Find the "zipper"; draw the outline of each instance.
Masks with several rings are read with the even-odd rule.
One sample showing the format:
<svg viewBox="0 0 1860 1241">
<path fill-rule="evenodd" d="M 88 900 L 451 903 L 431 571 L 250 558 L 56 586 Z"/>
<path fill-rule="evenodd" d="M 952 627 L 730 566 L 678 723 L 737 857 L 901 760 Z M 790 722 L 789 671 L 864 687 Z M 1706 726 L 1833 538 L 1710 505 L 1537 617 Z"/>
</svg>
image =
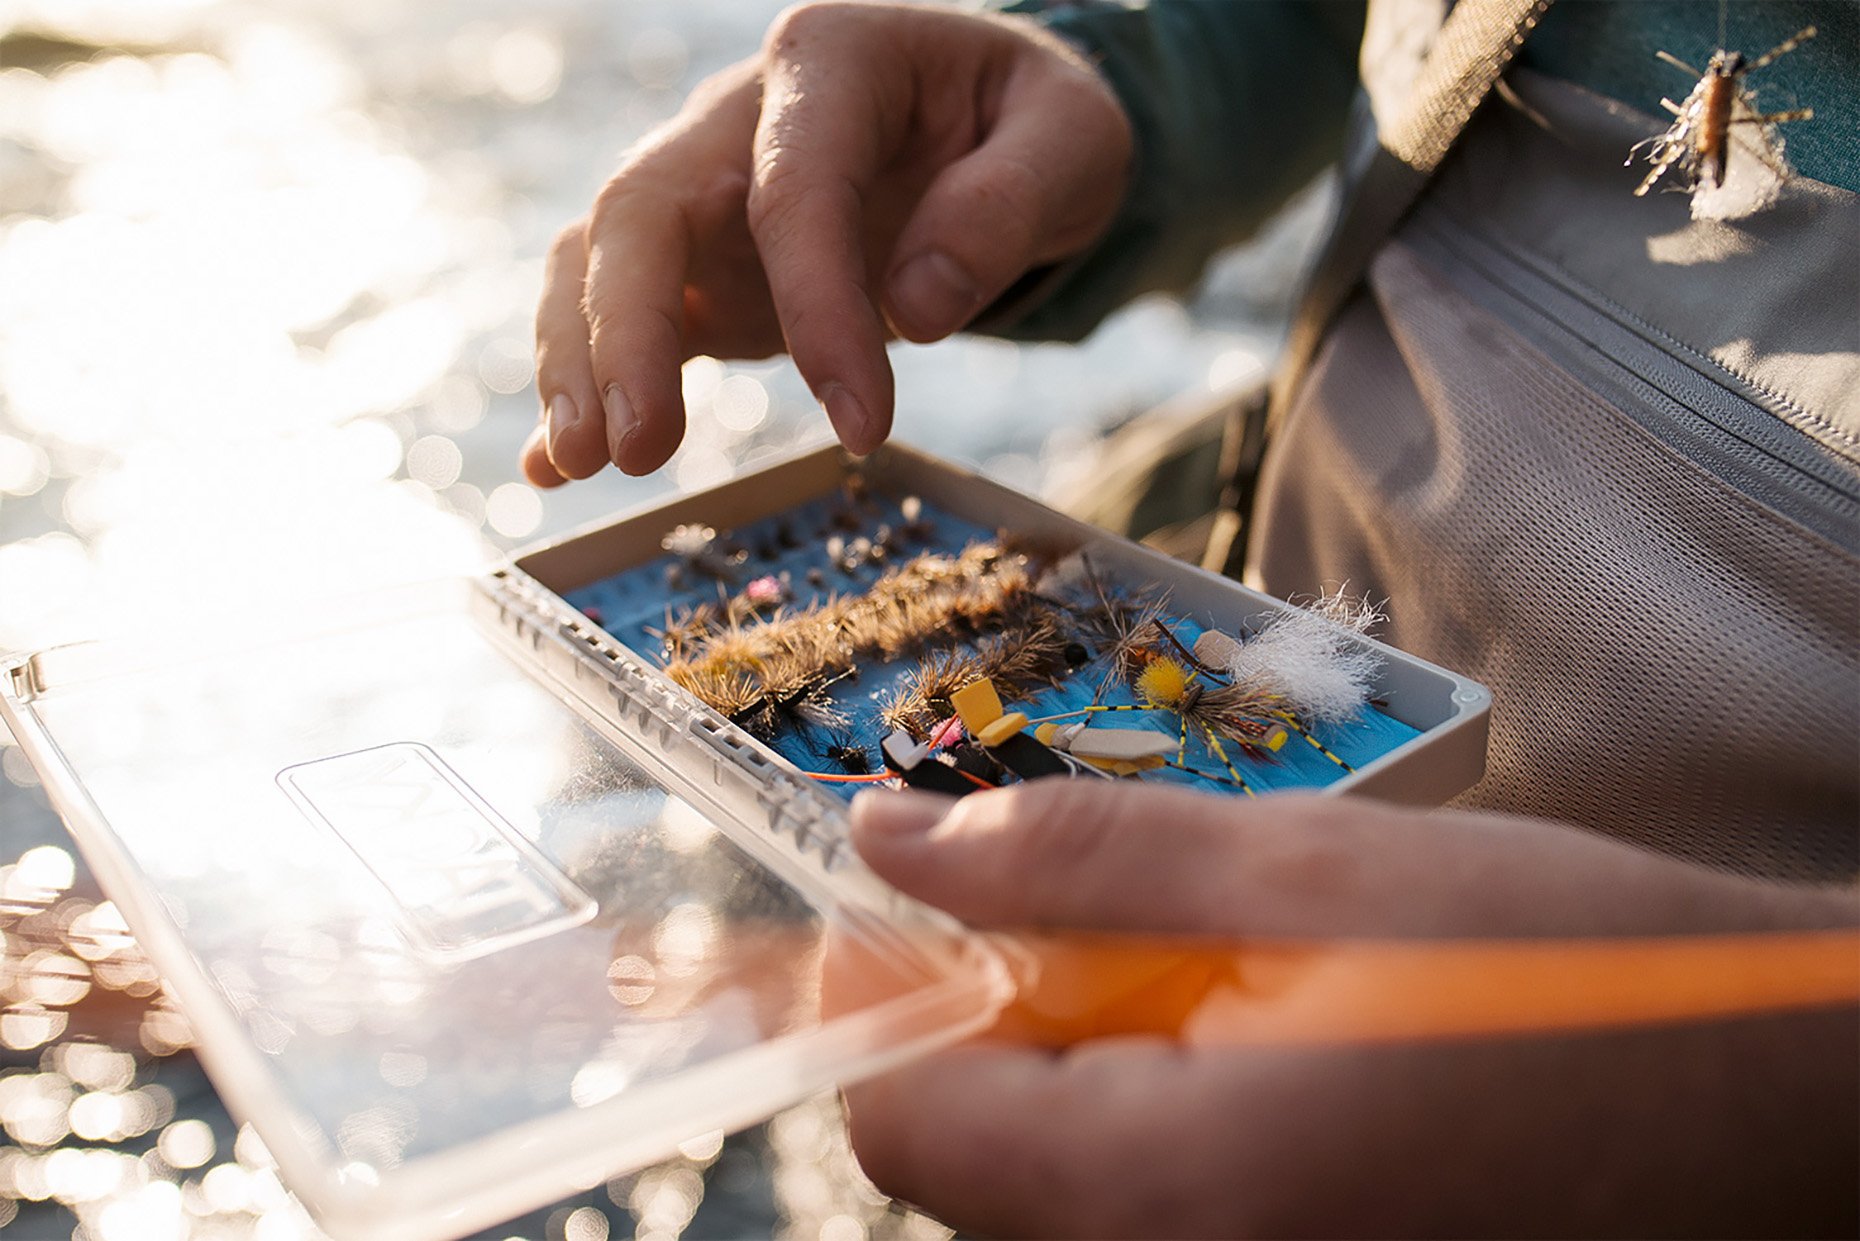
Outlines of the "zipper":
<svg viewBox="0 0 1860 1241">
<path fill-rule="evenodd" d="M 1437 207 L 1417 212 L 1400 237 L 1457 282 L 1463 293 L 1522 333 L 1526 339 L 1663 444 L 1746 495 L 1860 557 L 1860 466 L 1796 424 L 1814 416 L 1750 385 L 1569 276 L 1481 227 Z"/>
</svg>

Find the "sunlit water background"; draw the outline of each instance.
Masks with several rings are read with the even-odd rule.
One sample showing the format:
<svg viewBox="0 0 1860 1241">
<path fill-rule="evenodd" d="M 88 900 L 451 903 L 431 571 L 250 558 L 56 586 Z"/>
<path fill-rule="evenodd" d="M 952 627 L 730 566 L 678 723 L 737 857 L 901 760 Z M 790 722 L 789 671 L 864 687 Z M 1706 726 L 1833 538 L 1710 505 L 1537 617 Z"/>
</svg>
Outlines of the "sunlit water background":
<svg viewBox="0 0 1860 1241">
<path fill-rule="evenodd" d="M 767 0 L 9 0 L 0 7 L 0 652 L 185 624 L 198 616 L 267 616 L 298 599 L 474 571 L 511 547 L 677 489 L 699 488 L 827 432 L 789 365 L 692 362 L 686 373 L 692 432 L 668 468 L 650 480 L 603 477 L 544 495 L 517 480 L 513 454 L 535 418 L 529 320 L 548 238 L 587 204 L 620 149 L 669 114 L 700 77 L 750 51 L 778 5 Z M 11 1235 L 121 1241 L 315 1235 L 254 1134 L 230 1119 L 189 1051 L 190 1032 L 46 803 L 20 751 L 0 733 L 0 1223 Z M 1164 398 L 1255 374 L 1270 349 L 1317 210 L 1309 205 L 1218 266 L 1190 306 L 1155 298 L 1123 311 L 1079 348 L 967 340 L 897 351 L 900 436 L 1039 493 L 1089 470 L 1100 433 Z M 699 1137 L 674 1160 L 486 1234 L 576 1240 L 777 1235 L 830 1241 L 948 1235 L 940 1225 L 885 1202 L 851 1164 L 835 1102 L 823 1098 L 737 1138 Z"/>
</svg>

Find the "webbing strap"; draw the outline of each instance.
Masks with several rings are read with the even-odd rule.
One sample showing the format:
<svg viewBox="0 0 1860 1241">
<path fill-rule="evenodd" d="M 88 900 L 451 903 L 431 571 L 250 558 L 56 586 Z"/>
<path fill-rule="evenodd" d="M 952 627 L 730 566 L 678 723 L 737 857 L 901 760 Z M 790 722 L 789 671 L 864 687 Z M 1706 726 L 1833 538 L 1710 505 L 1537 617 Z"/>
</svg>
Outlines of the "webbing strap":
<svg viewBox="0 0 1860 1241">
<path fill-rule="evenodd" d="M 1221 469 L 1223 488 L 1202 566 L 1235 577 L 1243 571 L 1246 551 L 1245 525 L 1252 507 L 1261 459 L 1269 436 L 1277 432 L 1331 322 L 1358 285 L 1374 255 L 1415 201 L 1553 0 L 1458 0 L 1441 26 L 1410 91 L 1394 115 L 1378 125 L 1378 145 L 1353 186 L 1300 301 L 1266 400 L 1241 407 L 1230 417 L 1224 433 Z"/>
</svg>

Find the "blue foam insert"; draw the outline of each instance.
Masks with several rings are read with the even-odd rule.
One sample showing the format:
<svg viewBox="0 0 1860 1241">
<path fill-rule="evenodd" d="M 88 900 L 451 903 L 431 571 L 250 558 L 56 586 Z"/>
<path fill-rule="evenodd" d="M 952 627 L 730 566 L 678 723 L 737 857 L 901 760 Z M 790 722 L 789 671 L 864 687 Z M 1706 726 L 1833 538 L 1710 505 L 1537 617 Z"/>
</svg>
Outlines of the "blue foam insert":
<svg viewBox="0 0 1860 1241">
<path fill-rule="evenodd" d="M 905 523 L 896 500 L 874 495 L 860 512 L 861 530 L 843 532 L 832 523 L 849 506 L 837 496 L 811 501 L 735 531 L 731 538 L 747 550 L 749 558 L 738 568 L 733 590 L 761 576 L 788 573 L 796 607 L 865 589 L 894 565 L 869 563 L 847 573 L 832 564 L 825 548 L 835 534 L 849 541 L 884 524 L 900 530 Z M 721 597 L 718 581 L 682 571 L 683 559 L 670 553 L 567 594 L 568 600 L 624 645 L 658 662 L 663 650 L 657 633 L 670 617 Z M 874 772 L 883 769 L 878 744 L 885 732 L 877 706 L 916 665 L 914 658 L 886 663 L 875 657 L 859 661 L 857 675 L 837 682 L 826 693 L 849 718 L 853 743 L 866 747 Z M 1228 742 L 1222 748 L 1240 775 L 1255 791 L 1324 787 L 1345 775 L 1345 771 L 1294 732 L 1271 758 L 1251 757 Z M 1358 768 L 1415 738 L 1418 731 L 1371 707 L 1347 725 L 1315 725 L 1311 734 L 1346 762 Z M 1095 657 L 1056 686 L 1008 706 L 1033 718 L 1070 712 L 1091 704 L 1105 674 L 1103 661 Z M 957 553 L 970 544 L 995 540 L 995 531 L 925 505 L 920 520 L 930 525 L 928 537 L 903 549 L 904 557 L 926 552 Z M 834 740 L 821 728 L 783 728 L 767 744 L 807 772 L 838 772 L 824 750 Z M 1178 737 L 1181 718 L 1169 711 L 1137 709 L 1077 717 L 1105 726 L 1148 728 Z M 1135 778 L 1238 794 L 1239 789 L 1166 767 Z M 1224 777 L 1226 772 L 1203 738 L 1191 736 L 1185 762 L 1199 770 Z M 1115 677 L 1097 703 L 1136 707 L 1136 698 Z M 1184 617 L 1165 620 L 1184 644 L 1192 646 L 1202 627 Z M 826 785 L 850 800 L 860 785 L 832 783 Z M 807 584 L 809 569 L 821 569 L 826 578 L 818 589 Z M 782 532 L 798 545 L 782 548 Z M 1112 583 L 1129 590 L 1147 583 Z"/>
</svg>

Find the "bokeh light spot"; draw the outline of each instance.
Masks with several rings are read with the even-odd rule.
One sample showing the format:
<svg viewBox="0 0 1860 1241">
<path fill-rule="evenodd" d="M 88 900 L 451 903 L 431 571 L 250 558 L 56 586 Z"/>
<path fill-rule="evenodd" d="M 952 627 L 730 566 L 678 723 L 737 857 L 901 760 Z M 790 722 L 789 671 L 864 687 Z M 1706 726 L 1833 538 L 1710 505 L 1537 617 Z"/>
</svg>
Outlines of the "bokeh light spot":
<svg viewBox="0 0 1860 1241">
<path fill-rule="evenodd" d="M 420 438 L 408 448 L 406 456 L 408 470 L 412 477 L 424 485 L 437 491 L 451 486 L 458 480 L 463 466 L 463 456 L 456 443 L 448 437 L 434 435 Z"/>
<path fill-rule="evenodd" d="M 36 446 L 10 436 L 0 435 L 0 492 L 23 496 L 35 494 L 44 486 L 49 477 L 50 459 L 44 451 Z"/>
<path fill-rule="evenodd" d="M 189 1169 L 201 1166 L 213 1158 L 216 1147 L 211 1128 L 201 1119 L 179 1120 L 167 1126 L 160 1135 L 157 1148 L 165 1160 L 174 1168 Z"/>
<path fill-rule="evenodd" d="M 507 395 L 522 391 L 530 382 L 534 368 L 532 351 L 526 343 L 513 338 L 499 338 L 486 344 L 480 352 L 478 360 L 478 373 L 485 386 L 494 392 Z"/>
<path fill-rule="evenodd" d="M 717 423 L 727 430 L 740 434 L 746 434 L 757 429 L 766 421 L 770 406 L 770 398 L 767 388 L 755 378 L 745 375 L 733 375 L 721 382 L 716 390 L 713 408 Z"/>
<path fill-rule="evenodd" d="M 657 90 L 668 89 L 678 84 L 689 63 L 689 47 L 684 37 L 674 30 L 662 28 L 649 28 L 638 32 L 628 46 L 626 56 L 629 70 L 640 85 Z"/>
<path fill-rule="evenodd" d="M 498 91 L 514 103 L 533 104 L 546 100 L 555 93 L 561 82 L 564 56 L 560 39 L 552 32 L 534 27 L 518 27 L 499 36 L 491 46 L 489 60 L 490 78 Z"/>
<path fill-rule="evenodd" d="M 522 538 L 532 533 L 541 525 L 544 514 L 542 500 L 534 489 L 524 484 L 515 482 L 498 485 L 486 499 L 485 510 L 488 523 L 495 532 L 508 538 Z"/>
<path fill-rule="evenodd" d="M 593 1207 L 583 1206 L 571 1212 L 563 1226 L 563 1241 L 608 1241 L 610 1223 L 606 1215 Z"/>
<path fill-rule="evenodd" d="M 56 846 L 45 845 L 29 849 L 19 857 L 9 881 L 9 885 L 18 884 L 17 891 L 51 893 L 65 890 L 71 886 L 75 877 L 75 863 L 70 853 Z"/>
</svg>

